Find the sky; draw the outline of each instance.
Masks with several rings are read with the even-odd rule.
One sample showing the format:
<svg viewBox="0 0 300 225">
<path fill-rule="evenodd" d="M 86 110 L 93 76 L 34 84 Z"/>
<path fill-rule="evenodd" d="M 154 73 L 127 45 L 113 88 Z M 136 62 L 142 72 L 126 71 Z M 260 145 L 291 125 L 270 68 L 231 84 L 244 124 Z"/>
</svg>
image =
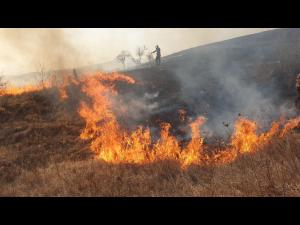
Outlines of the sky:
<svg viewBox="0 0 300 225">
<path fill-rule="evenodd" d="M 0 75 L 8 76 L 37 71 L 42 67 L 45 69 L 55 69 L 70 68 L 112 61 L 122 50 L 126 50 L 130 52 L 134 55 L 137 47 L 145 45 L 149 51 L 153 51 L 158 43 L 161 49 L 162 56 L 168 55 L 182 50 L 206 44 L 273 29 L 275 28 L 75 28 L 62 28 L 58 29 L 38 28 L 0 28 Z"/>
</svg>

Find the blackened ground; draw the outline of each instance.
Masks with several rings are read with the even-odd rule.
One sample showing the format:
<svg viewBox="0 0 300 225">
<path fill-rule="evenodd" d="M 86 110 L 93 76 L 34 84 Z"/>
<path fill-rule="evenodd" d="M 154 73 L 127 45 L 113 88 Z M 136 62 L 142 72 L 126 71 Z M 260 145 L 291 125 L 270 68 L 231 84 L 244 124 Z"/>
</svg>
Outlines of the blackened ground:
<svg viewBox="0 0 300 225">
<path fill-rule="evenodd" d="M 194 118 L 200 114 L 207 118 L 207 127 L 217 127 L 227 132 L 227 125 L 232 128 L 234 119 L 244 114 L 243 109 L 245 104 L 249 109 L 257 107 L 259 112 L 264 103 L 261 99 L 267 99 L 267 103 L 275 108 L 267 112 L 267 117 L 261 119 L 270 122 L 279 118 L 282 113 L 279 109 L 283 106 L 289 110 L 294 110 L 296 98 L 295 78 L 300 71 L 300 29 L 278 29 L 225 41 L 182 51 L 162 58 L 162 64 L 158 67 L 146 63 L 140 68 L 124 72 L 138 81 L 138 85 L 129 85 L 120 86 L 120 93 L 128 103 L 131 98 L 142 99 L 146 93 L 160 93 L 157 97 L 147 101 L 148 106 L 156 102 L 158 109 L 150 109 L 142 113 L 143 117 L 135 118 L 129 118 L 129 124 L 143 124 L 152 127 L 158 127 L 161 121 L 173 123 L 172 133 L 183 137 L 187 134 L 180 132 L 182 126 L 186 127 L 187 121 L 180 121 L 178 117 L 178 110 L 183 108 L 187 113 L 187 117 Z M 253 94 L 258 96 L 253 103 L 248 103 L 247 94 Z M 223 120 L 223 114 L 232 119 L 232 121 Z M 246 93 L 242 91 L 248 87 L 254 90 Z M 228 85 L 229 79 L 233 80 L 233 85 Z M 241 87 L 235 87 L 235 80 Z M 258 115 L 264 114 L 262 109 Z M 244 95 L 241 99 L 237 95 Z"/>
<path fill-rule="evenodd" d="M 89 101 L 79 90 L 81 86 L 72 86 L 67 88 L 69 98 L 65 101 L 60 101 L 58 90 L 52 89 L 15 96 L 0 96 L 0 196 L 22 196 L 136 196 L 277 196 L 299 196 L 299 135 L 294 134 L 282 140 L 273 140 L 272 144 L 258 154 L 243 157 L 232 164 L 213 168 L 191 168 L 186 172 L 182 171 L 176 163 L 160 162 L 156 164 L 143 166 L 131 165 L 114 165 L 90 160 L 92 153 L 87 142 L 80 139 L 79 135 L 85 124 L 78 114 L 77 109 L 81 99 Z M 248 84 L 254 84 L 263 95 L 271 98 L 275 105 L 280 105 L 284 102 L 293 102 L 296 96 L 295 88 L 295 78 L 300 69 L 300 29 L 282 29 L 188 50 L 162 59 L 161 67 L 146 67 L 125 72 L 137 81 L 136 85 L 121 83 L 117 85 L 119 95 L 126 103 L 136 99 L 147 105 L 158 104 L 150 110 L 143 108 L 140 114 L 122 119 L 125 125 L 143 125 L 151 127 L 155 136 L 161 121 L 173 124 L 172 133 L 183 138 L 189 133 L 186 120 L 180 120 L 177 110 L 182 109 L 187 112 L 187 116 L 193 118 L 198 115 L 208 116 L 208 122 L 220 113 L 230 111 L 234 105 L 218 78 L 225 72 L 234 72 Z M 154 97 L 145 98 L 146 94 Z"/>
<path fill-rule="evenodd" d="M 135 85 L 130 85 L 123 83 L 117 86 L 118 91 L 124 102 L 130 106 L 131 99 L 136 99 L 144 104 L 148 106 L 155 105 L 155 107 L 150 109 L 146 108 L 140 113 L 142 116 L 138 118 L 126 118 L 127 124 L 134 124 L 152 128 L 152 131 L 159 131 L 161 123 L 163 122 L 172 124 L 171 132 L 178 137 L 185 138 L 188 132 L 188 118 L 180 118 L 180 110 L 184 110 L 186 113 L 186 117 L 193 117 L 197 116 L 196 112 L 192 110 L 192 109 L 184 99 L 182 99 L 181 84 L 179 80 L 167 68 L 162 67 L 154 67 L 135 70 L 125 74 L 137 80 Z M 159 132 L 153 132 L 153 138 L 157 137 Z M 147 99 L 147 95 L 152 96 Z M 140 110 L 136 108 L 132 110 Z"/>
</svg>

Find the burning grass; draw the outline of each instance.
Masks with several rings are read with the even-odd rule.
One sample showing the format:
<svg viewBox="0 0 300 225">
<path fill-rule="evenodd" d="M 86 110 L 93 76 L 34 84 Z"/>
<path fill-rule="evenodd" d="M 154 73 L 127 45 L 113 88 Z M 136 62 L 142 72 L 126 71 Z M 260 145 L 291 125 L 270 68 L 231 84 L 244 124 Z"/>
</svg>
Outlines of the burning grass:
<svg viewBox="0 0 300 225">
<path fill-rule="evenodd" d="M 272 140 L 265 150 L 249 155 L 244 155 L 231 164 L 216 166 L 191 166 L 186 170 L 182 170 L 178 161 L 167 160 L 159 161 L 144 165 L 128 164 L 112 164 L 99 160 L 88 160 L 72 162 L 66 161 L 59 163 L 54 163 L 45 168 L 41 168 L 31 171 L 23 170 L 19 177 L 14 182 L 0 186 L 0 196 L 299 196 L 300 190 L 300 179 L 299 175 L 300 163 L 300 157 L 298 149 L 299 143 L 299 136 L 295 135 L 289 135 L 285 139 L 277 140 Z"/>
<path fill-rule="evenodd" d="M 299 157 L 299 135 L 292 132 L 299 125 L 300 117 L 286 121 L 282 119 L 273 123 L 268 131 L 258 133 L 258 124 L 254 121 L 241 117 L 236 121 L 234 131 L 228 143 L 214 150 L 205 143 L 205 139 L 201 134 L 200 129 L 207 119 L 201 116 L 189 121 L 190 139 L 185 145 L 169 131 L 173 125 L 169 123 L 161 123 L 159 140 L 153 140 L 149 128 L 141 126 L 131 131 L 121 125 L 115 111 L 116 107 L 124 115 L 130 111 L 118 95 L 116 83 L 120 82 L 130 85 L 137 85 L 135 80 L 126 75 L 114 73 L 110 75 L 100 74 L 84 77 L 75 82 L 71 81 L 61 86 L 55 87 L 51 86 L 45 90 L 34 90 L 14 95 L 9 92 L 2 96 L 0 108 L 1 123 L 0 140 L 0 196 L 7 196 L 299 196 Z"/>
<path fill-rule="evenodd" d="M 201 165 L 206 164 L 210 164 L 214 165 L 228 163 L 235 161 L 239 154 L 245 154 L 257 151 L 267 144 L 273 136 L 279 137 L 283 137 L 291 130 L 298 126 L 300 121 L 300 117 L 285 122 L 283 120 L 273 123 L 269 131 L 262 133 L 258 136 L 257 131 L 258 124 L 246 118 L 239 118 L 235 124 L 235 129 L 228 146 L 214 154 L 209 154 L 203 150 L 207 148 L 204 144 L 204 139 L 200 132 L 200 127 L 205 123 L 205 118 L 201 116 L 190 122 L 191 138 L 187 145 L 182 147 L 179 140 L 169 132 L 172 125 L 168 123 L 161 123 L 161 131 L 159 140 L 156 142 L 152 142 L 149 128 L 140 127 L 133 132 L 129 132 L 121 127 L 113 110 L 114 107 L 112 98 L 117 95 L 117 92 L 112 84 L 107 85 L 103 82 L 107 80 L 107 76 L 99 75 L 90 78 L 84 82 L 82 91 L 92 99 L 92 104 L 88 105 L 82 101 L 79 111 L 80 116 L 86 121 L 86 125 L 80 136 L 83 140 L 91 140 L 91 150 L 97 154 L 99 159 L 112 163 L 131 163 L 140 164 L 151 163 L 158 160 L 174 160 L 179 162 L 183 169 L 193 164 Z M 136 83 L 130 77 L 116 74 L 109 79 L 109 81 L 124 81 L 131 84 Z M 122 102 L 118 101 L 118 106 L 125 106 Z M 126 115 L 126 104 L 124 112 Z"/>
</svg>

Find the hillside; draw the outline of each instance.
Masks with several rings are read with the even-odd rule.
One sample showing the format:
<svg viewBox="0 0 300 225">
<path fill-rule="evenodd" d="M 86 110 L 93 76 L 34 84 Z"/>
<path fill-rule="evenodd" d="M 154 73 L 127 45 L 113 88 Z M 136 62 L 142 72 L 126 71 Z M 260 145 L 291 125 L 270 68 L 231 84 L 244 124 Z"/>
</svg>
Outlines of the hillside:
<svg viewBox="0 0 300 225">
<path fill-rule="evenodd" d="M 295 79 L 300 70 L 300 29 L 279 29 L 273 30 L 198 47 L 180 52 L 166 57 L 162 59 L 162 64 L 160 68 L 153 68 L 148 65 L 144 68 L 126 71 L 137 79 L 144 80 L 142 79 L 151 80 L 156 84 L 156 91 L 164 93 L 167 98 L 168 95 L 160 85 L 160 80 L 166 80 L 176 86 L 176 90 L 180 97 L 180 101 L 185 102 L 188 106 L 192 116 L 195 114 L 201 114 L 208 115 L 212 127 L 217 127 L 218 132 L 225 133 L 219 130 L 225 129 L 221 123 L 232 123 L 239 114 L 245 115 L 260 122 L 266 126 L 271 121 L 278 118 L 281 115 L 294 116 L 294 103 L 296 96 Z M 177 102 L 168 102 L 167 105 L 177 105 Z"/>
<path fill-rule="evenodd" d="M 79 78 L 69 76 L 60 84 L 47 83 L 43 88 L 37 86 L 21 89 L 5 89 L 0 96 L 0 196 L 300 196 L 300 172 L 299 112 L 294 108 L 295 92 L 295 76 L 300 70 L 300 29 L 279 29 L 186 50 L 163 58 L 161 66 L 143 65 L 142 68 L 116 73 L 79 74 Z"/>
<path fill-rule="evenodd" d="M 0 166 L 0 196 L 300 196 L 300 180 L 299 171 L 300 167 L 299 140 L 299 134 L 292 133 L 282 139 L 273 138 L 270 143 L 258 152 L 242 155 L 232 163 L 217 166 L 209 165 L 203 166 L 193 165 L 183 170 L 178 160 L 162 160 L 152 163 L 143 165 L 126 163 L 116 164 L 93 158 L 95 154 L 90 148 L 90 142 L 82 140 L 79 136 L 85 125 L 81 117 L 77 114 L 72 101 L 59 102 L 59 97 L 55 90 L 49 90 L 44 92 L 30 93 L 19 96 L 9 96 L 1 97 Z"/>
</svg>

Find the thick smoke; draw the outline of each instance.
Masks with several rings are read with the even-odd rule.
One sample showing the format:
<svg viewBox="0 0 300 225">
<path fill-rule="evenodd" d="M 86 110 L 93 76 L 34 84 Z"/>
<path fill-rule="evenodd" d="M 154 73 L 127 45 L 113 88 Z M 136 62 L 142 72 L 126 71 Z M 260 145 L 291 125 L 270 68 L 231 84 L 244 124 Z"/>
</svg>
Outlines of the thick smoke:
<svg viewBox="0 0 300 225">
<path fill-rule="evenodd" d="M 187 103 L 188 115 L 192 121 L 198 116 L 205 116 L 208 120 L 202 128 L 205 137 L 216 136 L 228 137 L 233 131 L 234 123 L 239 116 L 247 117 L 258 122 L 260 131 L 268 129 L 274 120 L 278 120 L 282 115 L 287 118 L 296 116 L 292 99 L 283 97 L 282 92 L 288 92 L 283 84 L 285 82 L 289 83 L 295 80 L 287 81 L 287 77 L 295 76 L 281 66 L 291 59 L 286 59 L 270 46 L 266 48 L 261 48 L 261 43 L 255 40 L 237 41 L 236 40 L 220 44 L 215 44 L 197 49 L 188 50 L 186 54 L 183 53 L 164 59 L 161 68 L 146 68 L 139 71 L 128 71 L 128 73 L 148 83 L 147 87 L 139 87 L 145 91 L 141 93 L 123 93 L 122 96 L 127 99 L 126 103 L 129 107 L 129 120 L 133 124 L 137 125 L 157 115 L 161 118 L 169 120 L 173 126 L 177 116 L 176 111 L 181 108 L 181 102 Z M 265 40 L 274 41 L 273 45 L 279 47 L 278 43 L 266 36 Z M 291 52 L 289 47 L 284 51 Z M 293 59 L 294 55 L 287 57 Z M 292 65 L 288 68 L 292 68 L 296 65 Z"/>
<path fill-rule="evenodd" d="M 198 116 L 205 116 L 208 120 L 203 127 L 204 135 L 209 136 L 215 135 L 224 137 L 232 133 L 234 122 L 239 116 L 245 116 L 258 122 L 263 130 L 269 128 L 272 121 L 278 120 L 281 115 L 291 117 L 296 115 L 292 101 L 286 101 L 282 94 L 286 88 L 284 82 L 293 83 L 293 79 L 287 81 L 288 77 L 293 77 L 295 72 L 291 68 L 297 68 L 300 52 L 295 50 L 294 43 L 300 43 L 300 31 L 289 32 L 293 35 L 280 35 L 280 30 L 278 35 L 260 36 L 262 39 L 252 37 L 213 44 L 190 50 L 186 53 L 182 53 L 169 57 L 163 58 L 161 68 L 145 68 L 138 71 L 126 71 L 134 77 L 146 82 L 147 86 L 138 86 L 134 89 L 128 89 L 120 94 L 127 106 L 127 125 L 134 127 L 144 123 L 156 115 L 167 115 L 163 118 L 174 122 L 177 110 L 181 107 L 183 101 L 189 108 L 188 116 L 192 119 Z M 42 61 L 46 67 L 65 68 L 84 63 L 87 58 L 82 56 L 79 49 L 72 44 L 66 37 L 63 30 L 55 29 L 29 30 L 8 30 L 4 33 L 8 42 L 27 60 L 32 64 L 36 65 Z M 120 104 L 116 100 L 115 109 L 116 113 L 120 112 Z M 20 41 L 32 38 L 35 41 Z"/>
<path fill-rule="evenodd" d="M 277 54 L 275 50 L 270 51 L 271 47 L 263 49 L 259 47 L 261 43 L 250 40 L 243 42 L 229 42 L 223 45 L 217 45 L 204 47 L 201 51 L 186 57 L 182 56 L 178 63 L 174 63 L 173 72 L 180 80 L 182 92 L 182 97 L 192 108 L 195 115 L 204 115 L 208 118 L 207 123 L 203 126 L 203 130 L 206 135 L 218 135 L 225 136 L 232 133 L 234 122 L 239 116 L 244 116 L 250 119 L 257 121 L 261 130 L 268 129 L 272 121 L 279 119 L 281 115 L 287 118 L 296 116 L 296 112 L 292 101 L 283 98 L 282 92 L 292 92 L 285 89 L 283 84 L 287 77 L 295 76 L 290 71 L 280 70 L 280 79 L 274 79 L 276 74 L 276 68 L 278 68 L 278 62 L 286 60 L 285 58 Z M 261 65 L 271 64 L 273 73 L 266 70 L 261 70 Z M 288 47 L 284 50 L 288 52 L 292 50 Z"/>
<path fill-rule="evenodd" d="M 25 67 L 26 68 L 35 68 L 37 71 L 41 69 L 40 67 L 47 69 L 56 69 L 71 68 L 75 66 L 82 65 L 87 62 L 88 59 L 86 55 L 81 54 L 79 47 L 74 45 L 67 37 L 63 29 L 3 29 L 0 34 L 2 39 L 14 54 L 18 58 L 14 59 L 19 62 L 19 64 L 24 65 L 24 71 L 26 71 Z"/>
</svg>

